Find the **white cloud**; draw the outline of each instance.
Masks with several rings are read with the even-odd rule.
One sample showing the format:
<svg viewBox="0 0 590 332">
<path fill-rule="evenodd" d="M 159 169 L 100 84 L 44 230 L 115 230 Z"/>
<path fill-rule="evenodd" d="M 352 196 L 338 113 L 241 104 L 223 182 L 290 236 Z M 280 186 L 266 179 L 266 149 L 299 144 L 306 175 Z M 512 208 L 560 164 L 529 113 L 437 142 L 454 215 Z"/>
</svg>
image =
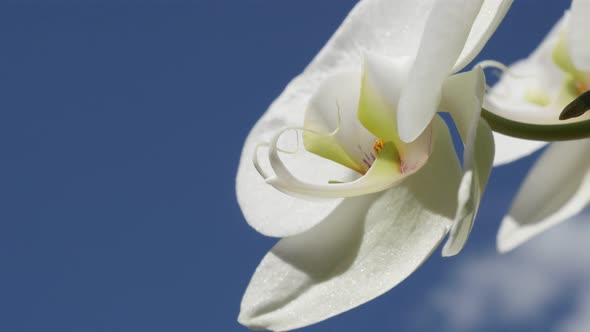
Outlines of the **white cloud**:
<svg viewBox="0 0 590 332">
<path fill-rule="evenodd" d="M 453 331 L 471 331 L 497 324 L 505 326 L 532 326 L 536 322 L 554 319 L 548 326 L 555 326 L 555 331 L 574 332 L 588 332 L 590 325 L 590 213 L 586 213 L 578 217 L 548 231 L 508 254 L 503 255 L 492 253 L 469 258 L 447 277 L 432 294 L 431 302 L 435 310 L 443 316 Z M 556 318 L 550 310 L 561 303 L 567 303 L 562 317 Z"/>
</svg>

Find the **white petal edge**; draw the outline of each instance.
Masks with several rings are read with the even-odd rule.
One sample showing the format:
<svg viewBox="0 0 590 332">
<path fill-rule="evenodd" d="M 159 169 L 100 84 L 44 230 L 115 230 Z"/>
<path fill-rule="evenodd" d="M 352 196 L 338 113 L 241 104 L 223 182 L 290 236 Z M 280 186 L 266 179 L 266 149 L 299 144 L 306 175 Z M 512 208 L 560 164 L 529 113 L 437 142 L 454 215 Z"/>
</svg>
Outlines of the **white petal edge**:
<svg viewBox="0 0 590 332">
<path fill-rule="evenodd" d="M 508 136 L 495 132 L 494 133 L 495 149 L 496 151 L 493 163 L 494 167 L 508 164 L 525 157 L 546 146 L 549 142 L 520 139 Z"/>
<path fill-rule="evenodd" d="M 437 137 L 431 160 L 414 176 L 410 177 L 401 185 L 379 194 L 348 199 L 321 223 L 307 232 L 281 240 L 265 257 L 256 270 L 242 301 L 239 322 L 250 328 L 285 331 L 309 325 L 351 309 L 382 294 L 402 281 L 418 268 L 432 253 L 447 233 L 456 207 L 455 195 L 460 181 L 461 172 L 446 125 L 437 117 L 435 130 Z"/>
<path fill-rule="evenodd" d="M 485 88 L 485 78 L 482 68 L 478 66 L 470 71 L 454 75 L 446 79 L 444 83 L 440 108 L 444 111 L 448 111 L 451 115 L 464 144 L 463 165 L 463 178 L 457 195 L 458 203 L 457 211 L 449 237 L 443 248 L 442 254 L 446 257 L 458 254 L 464 246 L 471 231 L 488 178 L 491 171 L 494 157 L 494 142 L 491 130 L 485 121 L 480 116 Z"/>
<path fill-rule="evenodd" d="M 236 182 L 238 202 L 248 224 L 261 233 L 268 236 L 281 237 L 297 234 L 305 231 L 316 225 L 328 215 L 341 203 L 342 199 L 315 201 L 292 197 L 279 191 L 266 183 L 264 179 L 255 168 L 253 160 L 259 143 L 269 141 L 272 134 L 281 129 L 286 121 L 283 116 L 276 116 L 261 120 L 252 131 L 243 149 Z M 311 179 L 319 181 L 325 179 L 316 175 L 313 168 L 309 166 L 318 162 L 316 157 L 309 154 L 298 154 L 297 158 L 291 158 L 289 166 L 307 173 Z M 345 168 L 335 163 L 326 162 L 321 164 L 335 179 L 341 179 L 352 178 L 354 171 Z M 272 175 L 268 159 L 266 150 L 258 153 L 263 168 Z M 293 136 L 289 135 L 287 140 Z"/>
<path fill-rule="evenodd" d="M 304 112 L 311 96 L 325 78 L 337 71 L 348 69 L 359 70 L 362 64 L 363 54 L 370 51 L 386 56 L 415 56 L 427 18 L 436 0 L 362 0 L 356 5 L 331 38 L 300 75 L 293 79 L 256 124 L 247 137 L 241 156 L 236 179 L 236 191 L 239 205 L 248 224 L 264 235 L 281 237 L 300 233 L 312 227 L 329 214 L 340 203 L 339 199 L 321 202 L 312 202 L 284 195 L 267 184 L 256 171 L 251 160 L 257 146 L 263 142 L 268 142 L 275 132 L 286 127 L 298 127 L 303 124 Z M 463 63 L 476 55 L 499 22 L 499 18 L 504 15 L 510 1 L 487 0 L 477 20 L 477 27 L 469 36 L 458 62 Z M 343 178 L 351 175 L 336 167 L 331 171 Z M 302 158 L 298 161 L 304 166 L 308 161 Z"/>
<path fill-rule="evenodd" d="M 571 16 L 567 32 L 568 42 L 568 46 L 573 62 L 577 69 L 586 72 L 590 71 L 590 44 L 588 41 L 588 17 L 590 17 L 590 0 L 573 0 L 571 7 Z"/>
<path fill-rule="evenodd" d="M 535 164 L 524 181 L 515 199 L 508 215 L 504 218 L 497 236 L 497 247 L 500 252 L 507 252 L 522 244 L 534 236 L 555 225 L 560 223 L 577 214 L 590 202 L 590 147 L 590 138 L 585 140 L 569 141 L 552 143 Z"/>
<path fill-rule="evenodd" d="M 429 16 L 420 44 L 417 56 L 410 72 L 408 80 L 402 91 L 399 103 L 398 112 L 399 135 L 402 141 L 410 142 L 416 139 L 430 122 L 435 113 L 440 102 L 443 81 L 451 74 L 454 65 L 458 59 L 465 44 L 471 29 L 484 1 L 480 0 L 448 0 L 436 2 Z"/>
<path fill-rule="evenodd" d="M 473 227 L 492 167 L 494 155 L 494 144 L 492 132 L 488 124 L 481 118 L 477 124 L 476 137 L 473 143 L 475 151 L 470 155 L 464 153 L 464 163 L 471 158 L 474 167 L 469 168 L 464 168 L 464 173 L 459 190 L 457 195 L 458 205 L 452 228 L 447 241 L 442 252 L 443 257 L 448 257 L 456 255 L 462 250 L 466 243 Z"/>
<path fill-rule="evenodd" d="M 498 27 L 504 18 L 512 4 L 513 0 L 485 0 L 477 17 L 473 25 L 464 47 L 452 71 L 453 72 L 457 72 L 461 70 L 471 62 L 479 53 Z"/>
</svg>

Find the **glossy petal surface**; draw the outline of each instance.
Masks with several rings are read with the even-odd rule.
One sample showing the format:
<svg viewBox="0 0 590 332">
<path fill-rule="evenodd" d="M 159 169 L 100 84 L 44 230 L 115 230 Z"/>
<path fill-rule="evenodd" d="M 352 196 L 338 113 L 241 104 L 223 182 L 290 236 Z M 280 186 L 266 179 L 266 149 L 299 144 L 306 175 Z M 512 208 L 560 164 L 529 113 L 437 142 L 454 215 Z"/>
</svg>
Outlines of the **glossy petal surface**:
<svg viewBox="0 0 590 332">
<path fill-rule="evenodd" d="M 458 194 L 458 207 L 449 239 L 443 249 L 443 256 L 449 256 L 456 255 L 462 249 L 466 242 L 474 222 L 479 206 L 492 166 L 494 155 L 494 144 L 491 130 L 485 121 L 480 116 L 485 87 L 485 79 L 483 71 L 479 66 L 471 71 L 454 75 L 444 81 L 440 109 L 450 112 L 464 144 L 463 167 L 464 174 Z"/>
<path fill-rule="evenodd" d="M 513 0 L 484 0 L 478 15 L 474 22 L 464 47 L 452 71 L 453 72 L 457 72 L 461 70 L 466 66 L 477 56 L 504 18 L 509 9 L 512 4 Z"/>
<path fill-rule="evenodd" d="M 301 75 L 292 80 L 254 127 L 246 140 L 242 153 L 236 181 L 238 201 L 248 223 L 263 234 L 274 236 L 286 236 L 299 233 L 311 227 L 324 218 L 339 204 L 339 200 L 319 203 L 307 201 L 287 196 L 270 187 L 263 181 L 251 162 L 252 157 L 258 144 L 269 141 L 273 133 L 285 127 L 299 127 L 303 123 L 304 111 L 312 95 L 323 80 L 336 72 L 348 69 L 357 70 L 361 67 L 363 54 L 368 51 L 387 56 L 415 56 L 417 52 L 426 21 L 434 5 L 435 0 L 363 0 L 358 3 L 324 47 L 311 62 Z M 482 10 L 459 58 L 458 65 L 463 66 L 477 54 L 505 12 L 511 1 L 486 0 Z M 334 174 L 334 178 L 350 178 L 351 173 L 337 167 L 328 171 Z M 295 162 L 295 167 L 305 165 L 308 160 L 301 158 Z M 305 174 L 312 178 L 315 174 Z M 264 206 L 259 205 L 261 201 L 265 202 Z M 290 213 L 284 214 L 287 209 Z"/>
<path fill-rule="evenodd" d="M 460 169 L 446 125 L 437 117 L 435 129 L 436 139 L 433 154 L 427 164 L 414 176 L 410 177 L 399 186 L 377 195 L 368 195 L 347 200 L 320 224 L 305 233 L 281 240 L 264 258 L 257 269 L 243 299 L 239 321 L 250 328 L 285 331 L 315 323 L 355 307 L 380 295 L 399 283 L 415 270 L 429 257 L 448 231 L 455 212 L 457 191 L 461 175 Z M 437 187 L 432 189 L 432 183 L 437 183 Z"/>
<path fill-rule="evenodd" d="M 590 199 L 590 139 L 552 143 L 535 164 L 525 180 L 515 199 L 510 211 L 503 221 L 498 234 L 497 243 L 499 251 L 505 252 L 512 249 L 541 232 L 577 214 L 587 205 Z"/>
<path fill-rule="evenodd" d="M 452 73 L 453 67 L 462 51 L 473 24 L 483 4 L 483 0 L 473 0 L 469 1 L 457 0 L 437 1 L 429 16 L 416 58 L 407 82 L 404 86 L 399 104 L 398 120 L 401 139 L 406 142 L 410 142 L 417 138 L 430 122 L 435 113 L 440 102 L 442 83 Z"/>
</svg>

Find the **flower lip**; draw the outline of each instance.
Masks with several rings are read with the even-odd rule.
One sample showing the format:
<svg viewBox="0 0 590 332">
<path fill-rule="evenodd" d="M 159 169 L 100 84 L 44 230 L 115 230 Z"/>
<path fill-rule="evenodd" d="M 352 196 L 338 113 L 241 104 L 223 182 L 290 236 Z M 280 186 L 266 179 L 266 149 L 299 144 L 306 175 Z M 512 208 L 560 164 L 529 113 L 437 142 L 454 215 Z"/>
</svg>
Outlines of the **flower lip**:
<svg viewBox="0 0 590 332">
<path fill-rule="evenodd" d="M 396 111 L 398 93 L 407 72 L 404 65 L 408 59 L 404 57 L 396 61 L 368 54 L 362 73 L 354 71 L 338 73 L 327 78 L 311 99 L 305 115 L 304 126 L 300 128 L 287 128 L 275 134 L 269 145 L 268 156 L 273 174 L 261 170 L 258 159 L 254 160 L 256 168 L 269 184 L 284 193 L 299 197 L 326 198 L 349 197 L 378 192 L 390 188 L 418 170 L 426 163 L 431 152 L 432 136 L 432 125 L 429 125 L 416 141 L 409 143 L 402 142 L 397 134 Z M 286 152 L 278 147 L 278 142 L 282 134 L 289 130 L 295 130 L 302 134 L 305 149 L 309 152 L 347 167 L 363 176 L 351 182 L 343 182 L 327 179 L 321 183 L 310 183 L 295 177 L 281 159 L 280 154 Z"/>
<path fill-rule="evenodd" d="M 269 144 L 269 160 L 274 174 L 265 179 L 267 183 L 284 193 L 295 197 L 320 199 L 358 196 L 383 191 L 399 183 L 406 177 L 418 171 L 426 162 L 431 149 L 433 128 L 429 125 L 420 143 L 427 143 L 428 155 L 423 159 L 411 164 L 401 159 L 398 150 L 393 142 L 383 142 L 383 147 L 374 160 L 370 160 L 368 169 L 364 175 L 354 181 L 348 182 L 327 181 L 323 184 L 309 183 L 299 179 L 292 174 L 281 159 L 279 154 L 286 152 L 278 148 L 277 144 L 280 137 L 284 132 L 295 128 L 287 128 L 276 134 Z M 379 139 L 374 146 L 380 147 Z M 269 175 L 261 172 L 262 176 Z M 304 130 L 302 127 L 297 130 Z"/>
</svg>

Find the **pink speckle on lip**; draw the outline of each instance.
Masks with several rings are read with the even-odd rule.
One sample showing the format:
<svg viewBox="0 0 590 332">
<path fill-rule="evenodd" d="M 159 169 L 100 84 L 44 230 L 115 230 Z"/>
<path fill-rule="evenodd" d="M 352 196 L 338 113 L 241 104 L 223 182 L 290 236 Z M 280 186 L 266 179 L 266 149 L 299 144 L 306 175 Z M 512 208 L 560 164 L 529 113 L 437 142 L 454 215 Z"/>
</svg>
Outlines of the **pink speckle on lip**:
<svg viewBox="0 0 590 332">
<path fill-rule="evenodd" d="M 374 162 L 376 158 L 375 157 L 371 152 L 370 156 L 368 155 L 366 155 L 368 154 L 364 152 L 364 157 L 365 155 L 366 160 L 370 161 L 371 165 L 373 160 Z"/>
<path fill-rule="evenodd" d="M 402 161 L 401 163 L 400 170 L 402 174 L 403 174 L 414 171 L 416 169 L 415 165 L 411 166 L 406 163 Z"/>
</svg>

